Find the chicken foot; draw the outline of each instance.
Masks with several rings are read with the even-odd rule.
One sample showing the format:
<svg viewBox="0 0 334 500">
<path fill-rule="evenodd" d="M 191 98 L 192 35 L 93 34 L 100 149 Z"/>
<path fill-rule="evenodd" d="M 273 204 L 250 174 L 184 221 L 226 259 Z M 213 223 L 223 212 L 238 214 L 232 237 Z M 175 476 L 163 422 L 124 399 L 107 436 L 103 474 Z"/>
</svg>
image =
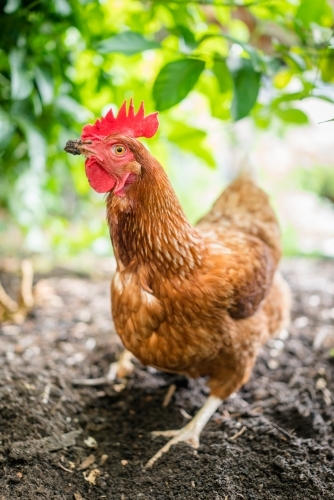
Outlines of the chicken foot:
<svg viewBox="0 0 334 500">
<path fill-rule="evenodd" d="M 151 468 L 154 464 L 163 454 L 168 452 L 172 445 L 182 442 L 184 442 L 195 448 L 199 448 L 199 438 L 203 429 L 211 417 L 221 404 L 223 400 L 215 396 L 210 395 L 203 406 L 187 425 L 182 428 L 177 430 L 161 431 L 155 431 L 151 433 L 156 436 L 172 437 L 147 463 L 145 468 Z"/>
<path fill-rule="evenodd" d="M 127 377 L 134 371 L 134 366 L 131 360 L 133 356 L 131 352 L 125 349 L 120 353 L 118 360 L 110 364 L 109 370 L 106 376 L 97 378 L 89 379 L 76 379 L 72 382 L 76 385 L 89 386 L 96 386 L 104 384 L 114 382 L 118 378 L 122 379 Z"/>
</svg>

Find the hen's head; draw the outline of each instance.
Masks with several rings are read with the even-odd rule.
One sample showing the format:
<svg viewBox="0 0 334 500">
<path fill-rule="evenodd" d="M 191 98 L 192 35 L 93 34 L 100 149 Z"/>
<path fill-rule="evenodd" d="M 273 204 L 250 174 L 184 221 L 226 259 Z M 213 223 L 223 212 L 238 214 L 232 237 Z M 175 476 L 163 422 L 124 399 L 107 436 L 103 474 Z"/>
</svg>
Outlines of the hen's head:
<svg viewBox="0 0 334 500">
<path fill-rule="evenodd" d="M 82 154 L 86 157 L 85 168 L 89 183 L 94 190 L 100 193 L 104 193 L 112 190 L 117 196 L 123 196 L 127 186 L 134 182 L 141 168 L 136 159 L 135 153 L 136 143 L 135 138 L 140 137 L 150 138 L 156 133 L 158 126 L 157 112 L 144 117 L 144 107 L 142 103 L 137 113 L 135 113 L 133 103 L 131 99 L 128 112 L 125 101 L 115 117 L 111 109 L 105 116 L 97 120 L 94 125 L 86 125 L 83 129 L 80 141 L 70 141 L 66 144 L 65 151 L 75 154 Z"/>
</svg>

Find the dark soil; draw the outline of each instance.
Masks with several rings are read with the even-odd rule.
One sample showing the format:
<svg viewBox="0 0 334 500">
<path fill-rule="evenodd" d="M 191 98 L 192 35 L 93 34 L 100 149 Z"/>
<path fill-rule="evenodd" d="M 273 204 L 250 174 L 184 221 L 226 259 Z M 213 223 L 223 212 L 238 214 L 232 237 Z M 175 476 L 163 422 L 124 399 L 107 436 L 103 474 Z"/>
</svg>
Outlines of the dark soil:
<svg viewBox="0 0 334 500">
<path fill-rule="evenodd" d="M 271 342 L 261 353 L 250 381 L 236 396 L 228 399 L 207 425 L 202 435 L 200 448 L 196 451 L 184 444 L 176 446 L 150 470 L 143 470 L 144 463 L 164 444 L 165 438 L 151 438 L 151 430 L 177 428 L 187 423 L 185 412 L 193 416 L 207 396 L 204 380 L 194 381 L 144 368 L 138 363 L 126 386 L 120 381 L 115 385 L 85 387 L 73 385 L 76 378 L 102 377 L 121 348 L 116 336 L 111 330 L 108 280 L 101 281 L 70 275 L 48 276 L 38 290 L 44 299 L 22 326 L 7 324 L 0 326 L 0 499 L 130 500 L 134 499 L 283 500 L 334 500 L 334 362 L 329 353 L 334 344 L 334 262 L 297 260 L 284 263 L 283 270 L 294 291 L 293 319 L 289 338 Z M 7 290 L 14 290 L 18 279 L 3 272 L 0 279 Z M 166 409 L 161 405 L 171 383 L 176 384 L 177 389 Z M 89 448 L 89 437 L 96 439 L 96 448 Z M 79 466 L 91 455 L 90 461 L 84 470 Z"/>
</svg>

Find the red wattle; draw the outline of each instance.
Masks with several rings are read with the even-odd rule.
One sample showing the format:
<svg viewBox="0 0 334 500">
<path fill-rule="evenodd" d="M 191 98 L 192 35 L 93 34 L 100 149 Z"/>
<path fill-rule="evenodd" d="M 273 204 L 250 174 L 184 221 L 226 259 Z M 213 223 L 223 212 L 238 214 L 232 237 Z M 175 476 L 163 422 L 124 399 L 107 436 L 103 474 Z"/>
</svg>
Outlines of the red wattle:
<svg viewBox="0 0 334 500">
<path fill-rule="evenodd" d="M 85 161 L 85 169 L 87 178 L 90 185 L 96 192 L 100 193 L 104 193 L 112 190 L 116 183 L 115 179 L 106 173 L 104 169 L 98 165 L 98 163 L 94 159 L 90 158 Z"/>
<path fill-rule="evenodd" d="M 130 184 L 135 180 L 136 176 L 135 174 L 130 173 L 126 173 L 123 177 L 123 178 L 119 180 L 117 178 L 117 183 L 114 190 L 114 194 L 118 195 L 119 196 L 124 196 L 124 189 L 125 185 Z"/>
</svg>

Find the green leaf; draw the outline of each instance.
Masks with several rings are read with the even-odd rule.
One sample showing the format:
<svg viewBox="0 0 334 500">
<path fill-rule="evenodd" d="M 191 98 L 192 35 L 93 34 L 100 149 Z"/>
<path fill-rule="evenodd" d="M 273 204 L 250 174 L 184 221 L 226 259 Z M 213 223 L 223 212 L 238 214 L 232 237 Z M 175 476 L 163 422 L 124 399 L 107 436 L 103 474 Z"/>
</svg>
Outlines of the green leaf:
<svg viewBox="0 0 334 500">
<path fill-rule="evenodd" d="M 293 124 L 299 124 L 297 125 L 307 124 L 309 120 L 308 119 L 307 115 L 302 111 L 298 109 L 293 108 L 289 108 L 283 109 L 279 107 L 275 109 L 276 114 L 279 118 L 285 122 Z"/>
<path fill-rule="evenodd" d="M 253 67 L 255 71 L 259 71 L 263 70 L 264 66 L 264 62 L 257 49 L 256 49 L 247 43 L 237 39 L 227 34 L 223 33 L 215 34 L 206 34 L 199 40 L 198 44 L 199 44 L 208 39 L 217 37 L 220 38 L 224 38 L 234 44 L 240 45 L 248 54 L 252 63 Z"/>
<path fill-rule="evenodd" d="M 9 59 L 11 70 L 11 96 L 13 100 L 21 100 L 27 98 L 31 93 L 33 88 L 33 84 L 24 63 L 25 53 L 22 49 L 13 49 L 9 54 Z"/>
<path fill-rule="evenodd" d="M 32 122 L 26 118 L 21 116 L 22 117 L 14 117 L 15 122 L 16 121 L 23 132 L 26 138 L 28 151 L 28 155 L 30 160 L 31 171 L 39 175 L 42 174 L 45 168 L 46 160 L 46 142 L 45 138 L 40 130 L 36 128 Z"/>
<path fill-rule="evenodd" d="M 185 98 L 192 89 L 196 83 L 205 66 L 205 62 L 201 60 L 188 58 L 169 63 L 162 68 L 155 81 L 153 87 L 153 97 L 156 103 L 157 110 L 162 111 L 170 108 Z"/>
<path fill-rule="evenodd" d="M 5 148 L 10 141 L 12 136 L 14 132 L 14 127 L 10 119 L 10 117 L 6 112 L 1 109 L 0 110 L 0 120 L 1 124 L 0 131 L 0 143 L 2 148 Z"/>
<path fill-rule="evenodd" d="M 45 68 L 37 67 L 35 69 L 35 78 L 37 87 L 43 104 L 47 105 L 51 103 L 53 99 L 54 95 L 54 89 L 53 80 L 51 74 L 44 69 Z"/>
<path fill-rule="evenodd" d="M 97 51 L 104 54 L 117 52 L 129 56 L 141 52 L 148 50 L 159 48 L 161 47 L 160 43 L 155 41 L 149 40 L 142 35 L 138 33 L 130 31 L 126 31 L 118 34 L 112 37 L 102 41 L 97 45 Z"/>
<path fill-rule="evenodd" d="M 6 4 L 3 10 L 7 14 L 11 14 L 15 12 L 19 8 L 21 4 L 21 0 L 7 0 Z"/>
<path fill-rule="evenodd" d="M 327 82 L 333 81 L 334 77 L 334 53 L 327 51 L 327 56 L 322 58 L 320 62 L 319 66 L 323 80 Z"/>
<path fill-rule="evenodd" d="M 77 121 L 82 122 L 89 120 L 92 116 L 88 109 L 81 105 L 75 100 L 71 97 L 67 95 L 60 95 L 55 101 L 55 106 L 64 113 L 76 119 Z"/>
<path fill-rule="evenodd" d="M 328 5 L 326 0 L 302 0 L 297 11 L 295 18 L 298 22 L 298 20 L 305 26 L 309 26 L 311 22 L 322 24 L 324 17 L 330 16 L 330 9 Z"/>
<path fill-rule="evenodd" d="M 238 59 L 230 59 L 228 62 L 228 66 L 233 80 L 234 90 L 231 108 L 231 114 L 234 120 L 237 121 L 247 116 L 256 102 L 260 87 L 261 73 L 254 70 L 251 61 L 248 59 L 240 58 Z"/>
<path fill-rule="evenodd" d="M 307 66 L 306 62 L 301 55 L 298 54 L 292 51 L 290 51 L 285 54 L 284 55 L 284 56 L 292 61 L 297 68 L 298 69 L 303 72 L 304 71 L 305 71 Z"/>
<path fill-rule="evenodd" d="M 71 14 L 72 10 L 71 6 L 67 0 L 55 0 L 53 1 L 54 7 L 56 12 L 62 16 L 68 16 Z"/>
<path fill-rule="evenodd" d="M 196 39 L 193 33 L 190 29 L 185 26 L 182 25 L 178 25 L 169 31 L 172 33 L 179 37 L 179 38 L 183 44 L 185 49 L 192 50 L 197 47 L 198 43 L 197 44 Z"/>
<path fill-rule="evenodd" d="M 206 134 L 203 130 L 193 127 L 187 125 L 181 122 L 176 121 L 172 121 L 172 132 L 168 135 L 168 139 L 172 142 L 178 145 L 182 150 L 191 152 L 198 157 L 202 159 L 211 167 L 215 167 L 215 161 L 210 149 L 201 143 L 206 138 Z"/>
<path fill-rule="evenodd" d="M 263 62 L 261 57 L 256 49 L 250 45 L 235 38 L 229 35 L 225 34 L 221 35 L 228 40 L 232 42 L 241 46 L 249 55 L 253 68 L 256 72 L 260 72 L 263 68 Z"/>
<path fill-rule="evenodd" d="M 329 28 L 321 26 L 314 22 L 311 22 L 310 24 L 312 35 L 313 40 L 316 46 L 317 45 L 323 46 L 327 47 L 331 38 L 333 32 L 332 28 Z"/>
<path fill-rule="evenodd" d="M 221 93 L 224 93 L 231 89 L 232 83 L 231 75 L 230 74 L 225 60 L 216 60 L 213 65 L 212 70 L 217 79 L 217 80 L 219 84 L 219 89 Z"/>
</svg>

